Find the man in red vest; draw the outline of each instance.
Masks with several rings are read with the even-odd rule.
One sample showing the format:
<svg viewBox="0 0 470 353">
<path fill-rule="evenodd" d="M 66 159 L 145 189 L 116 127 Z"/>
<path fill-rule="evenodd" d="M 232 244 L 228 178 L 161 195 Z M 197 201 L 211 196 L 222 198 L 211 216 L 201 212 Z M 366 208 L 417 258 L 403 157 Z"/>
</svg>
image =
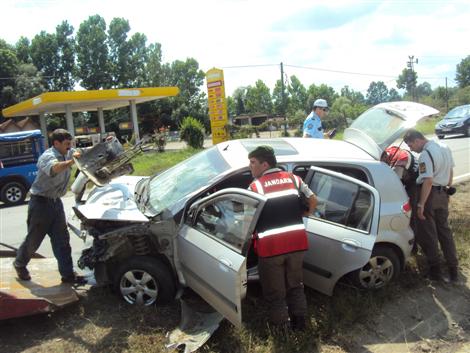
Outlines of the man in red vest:
<svg viewBox="0 0 470 353">
<path fill-rule="evenodd" d="M 302 271 L 304 254 L 308 247 L 308 240 L 303 221 L 303 214 L 310 214 L 316 209 L 317 198 L 300 177 L 276 168 L 277 161 L 272 147 L 263 145 L 250 152 L 248 156 L 250 169 L 254 180 L 250 185 L 249 190 L 265 195 L 268 199 L 258 221 L 253 238 L 253 245 L 258 257 L 258 266 L 260 281 L 265 299 L 269 308 L 269 322 L 278 327 L 288 327 L 290 318 L 291 327 L 295 330 L 303 330 L 305 326 L 305 318 L 307 311 L 307 306 L 304 292 Z M 303 211 L 299 193 L 303 193 L 308 200 L 309 210 Z"/>
</svg>

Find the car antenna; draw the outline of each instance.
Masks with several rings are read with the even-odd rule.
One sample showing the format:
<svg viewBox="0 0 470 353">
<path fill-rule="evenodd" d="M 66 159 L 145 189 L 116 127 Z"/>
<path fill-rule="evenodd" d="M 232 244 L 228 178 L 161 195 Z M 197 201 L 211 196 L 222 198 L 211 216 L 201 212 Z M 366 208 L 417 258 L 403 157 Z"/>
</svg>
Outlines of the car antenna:
<svg viewBox="0 0 470 353">
<path fill-rule="evenodd" d="M 228 143 L 227 145 L 224 149 L 223 147 L 223 151 L 226 151 L 230 145 Z"/>
</svg>

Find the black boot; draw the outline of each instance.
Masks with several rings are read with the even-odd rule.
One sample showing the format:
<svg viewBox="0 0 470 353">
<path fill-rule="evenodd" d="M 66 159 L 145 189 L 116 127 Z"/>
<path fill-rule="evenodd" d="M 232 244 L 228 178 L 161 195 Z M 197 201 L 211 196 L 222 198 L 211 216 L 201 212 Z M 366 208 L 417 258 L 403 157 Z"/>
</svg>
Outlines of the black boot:
<svg viewBox="0 0 470 353">
<path fill-rule="evenodd" d="M 304 331 L 306 327 L 306 321 L 304 316 L 293 316 L 291 322 L 292 330 L 295 331 Z"/>
<path fill-rule="evenodd" d="M 451 266 L 448 268 L 449 272 L 449 276 L 451 281 L 454 282 L 458 282 L 459 278 L 458 274 L 458 270 L 457 266 Z"/>
<path fill-rule="evenodd" d="M 442 279 L 442 277 L 440 267 L 439 265 L 431 265 L 429 271 L 429 279 L 435 281 L 441 281 Z"/>
</svg>

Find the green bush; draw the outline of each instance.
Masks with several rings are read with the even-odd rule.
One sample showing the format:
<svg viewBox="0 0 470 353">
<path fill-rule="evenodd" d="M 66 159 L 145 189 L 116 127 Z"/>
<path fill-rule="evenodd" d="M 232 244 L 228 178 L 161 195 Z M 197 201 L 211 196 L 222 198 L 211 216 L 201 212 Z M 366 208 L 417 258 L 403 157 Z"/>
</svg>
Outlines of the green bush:
<svg viewBox="0 0 470 353">
<path fill-rule="evenodd" d="M 180 126 L 180 136 L 181 140 L 185 141 L 188 145 L 193 148 L 199 149 L 203 148 L 204 138 L 204 129 L 202 123 L 196 119 L 192 117 L 186 117 L 182 122 Z"/>
</svg>

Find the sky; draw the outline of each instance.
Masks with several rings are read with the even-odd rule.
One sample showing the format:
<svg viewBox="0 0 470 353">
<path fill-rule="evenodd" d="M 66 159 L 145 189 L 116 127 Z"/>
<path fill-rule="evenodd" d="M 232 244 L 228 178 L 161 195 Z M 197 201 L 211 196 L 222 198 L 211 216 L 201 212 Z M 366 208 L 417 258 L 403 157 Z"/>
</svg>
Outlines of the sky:
<svg viewBox="0 0 470 353">
<path fill-rule="evenodd" d="M 389 88 L 396 88 L 396 80 L 412 56 L 419 83 L 430 82 L 432 89 L 442 85 L 455 86 L 456 65 L 470 54 L 469 40 L 470 36 L 470 0 L 378 0 L 374 1 L 338 0 L 321 1 L 317 0 L 170 0 L 166 1 L 156 0 L 1 0 L 0 38 L 13 45 L 22 36 L 31 39 L 42 30 L 53 34 L 57 25 L 66 19 L 77 31 L 80 24 L 90 16 L 98 14 L 106 20 L 107 26 L 115 16 L 129 20 L 131 33 L 140 32 L 146 35 L 149 44 L 157 42 L 162 45 L 163 62 L 195 58 L 204 72 L 214 67 L 224 70 L 226 95 L 231 95 L 237 87 L 252 85 L 260 78 L 272 89 L 281 76 L 280 63 L 284 64 L 284 78 L 286 83 L 293 74 L 306 86 L 326 84 L 332 87 L 339 93 L 342 87 L 347 86 L 366 95 L 369 84 L 373 81 L 383 81 Z"/>
</svg>

